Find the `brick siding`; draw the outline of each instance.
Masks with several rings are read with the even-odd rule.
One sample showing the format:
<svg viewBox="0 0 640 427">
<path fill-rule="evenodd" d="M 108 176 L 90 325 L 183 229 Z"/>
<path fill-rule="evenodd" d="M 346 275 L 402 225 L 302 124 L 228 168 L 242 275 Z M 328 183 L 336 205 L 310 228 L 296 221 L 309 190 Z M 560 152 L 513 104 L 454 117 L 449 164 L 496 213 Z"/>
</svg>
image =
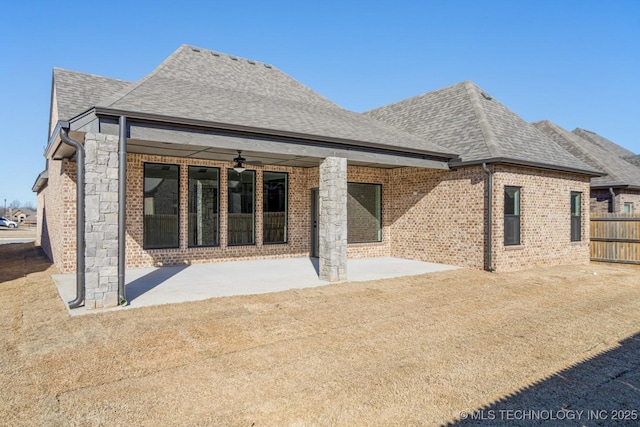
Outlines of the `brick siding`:
<svg viewBox="0 0 640 427">
<path fill-rule="evenodd" d="M 127 163 L 127 233 L 126 250 L 127 268 L 281 257 L 309 256 L 311 240 L 311 189 L 319 186 L 319 169 L 276 166 L 249 167 L 256 172 L 256 241 L 253 245 L 227 246 L 227 196 L 227 170 L 233 163 L 129 153 Z M 388 256 L 451 264 L 480 269 L 484 267 L 486 175 L 480 167 L 470 167 L 453 171 L 411 168 L 383 169 L 348 166 L 347 182 L 382 184 L 382 242 L 348 244 L 347 258 Z M 587 263 L 588 259 L 589 178 L 576 175 L 504 166 L 491 166 L 494 171 L 493 220 L 493 266 L 500 272 L 545 265 Z M 145 162 L 180 165 L 180 246 L 174 249 L 143 249 L 143 171 Z M 49 160 L 49 183 L 38 200 L 44 202 L 43 220 L 49 233 L 50 247 L 44 249 L 62 272 L 75 271 L 75 162 Z M 220 246 L 188 248 L 188 166 L 220 167 Z M 262 174 L 264 170 L 288 172 L 288 241 L 284 244 L 262 244 Z M 505 247 L 503 243 L 503 193 L 505 185 L 522 186 L 521 246 Z M 570 191 L 583 192 L 582 242 L 570 242 Z"/>
</svg>

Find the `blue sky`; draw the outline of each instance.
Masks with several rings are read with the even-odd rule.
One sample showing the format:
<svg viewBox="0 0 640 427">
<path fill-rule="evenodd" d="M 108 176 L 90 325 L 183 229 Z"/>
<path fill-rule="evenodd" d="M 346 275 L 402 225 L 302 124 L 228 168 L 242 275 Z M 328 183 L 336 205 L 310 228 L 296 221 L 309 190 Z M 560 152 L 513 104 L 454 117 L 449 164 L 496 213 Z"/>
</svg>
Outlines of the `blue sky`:
<svg viewBox="0 0 640 427">
<path fill-rule="evenodd" d="M 29 2 L 7 2 L 0 16 L 0 45 L 2 56 L 0 71 L 0 118 L 4 135 L 0 155 L 0 204 L 15 200 L 36 203 L 30 187 L 45 164 L 42 154 L 47 141 L 52 66 L 134 81 L 144 76 L 183 43 L 270 63 L 348 110 L 363 111 L 469 79 L 528 121 L 548 119 L 569 130 L 580 127 L 593 131 L 639 154 L 640 148 L 640 2 L 636 0 L 596 1 L 547 0 L 403 1 L 241 1 L 124 1 L 94 2 L 37 0 Z"/>
</svg>

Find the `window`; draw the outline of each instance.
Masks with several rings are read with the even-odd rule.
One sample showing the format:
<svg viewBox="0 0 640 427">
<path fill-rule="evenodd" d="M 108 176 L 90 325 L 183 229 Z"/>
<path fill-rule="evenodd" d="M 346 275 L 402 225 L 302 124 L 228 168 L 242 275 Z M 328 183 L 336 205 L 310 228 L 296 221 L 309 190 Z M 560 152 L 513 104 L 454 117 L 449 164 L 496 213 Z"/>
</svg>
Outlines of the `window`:
<svg viewBox="0 0 640 427">
<path fill-rule="evenodd" d="M 144 249 L 163 248 L 175 248 L 179 246 L 179 165 L 144 163 L 144 206 L 143 245 Z"/>
<path fill-rule="evenodd" d="M 504 245 L 520 245 L 520 194 L 521 190 L 520 187 L 515 187 L 505 186 L 504 197 Z"/>
<path fill-rule="evenodd" d="M 263 172 L 263 243 L 285 243 L 287 240 L 287 227 L 288 177 L 287 173 L 277 172 Z"/>
<path fill-rule="evenodd" d="M 227 226 L 228 232 L 228 245 L 238 245 L 255 244 L 255 171 L 247 170 L 239 173 L 232 169 L 228 169 L 228 222 Z"/>
<path fill-rule="evenodd" d="M 199 246 L 215 246 L 219 244 L 219 168 L 189 166 L 188 172 L 189 186 L 188 244 L 190 247 Z"/>
<path fill-rule="evenodd" d="M 347 212 L 347 239 L 348 243 L 368 242 L 378 242 L 382 240 L 381 219 L 381 184 L 348 183 Z"/>
<path fill-rule="evenodd" d="M 629 202 L 625 202 L 623 206 L 623 213 L 625 213 L 629 214 L 633 213 L 633 203 Z"/>
<path fill-rule="evenodd" d="M 571 192 L 571 241 L 581 241 L 581 192 Z"/>
</svg>

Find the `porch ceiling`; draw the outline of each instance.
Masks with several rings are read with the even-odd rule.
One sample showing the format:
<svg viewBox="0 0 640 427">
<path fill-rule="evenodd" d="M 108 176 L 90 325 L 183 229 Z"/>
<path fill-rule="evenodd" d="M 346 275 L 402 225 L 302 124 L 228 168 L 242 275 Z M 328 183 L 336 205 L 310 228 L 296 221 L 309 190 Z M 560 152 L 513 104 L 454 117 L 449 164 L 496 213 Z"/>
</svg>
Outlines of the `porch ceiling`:
<svg viewBox="0 0 640 427">
<path fill-rule="evenodd" d="M 129 139 L 127 143 L 127 152 L 141 154 L 169 156 L 232 162 L 238 154 L 236 149 L 200 146 L 189 144 L 183 144 L 146 141 L 133 139 Z M 313 157 L 301 155 L 268 153 L 246 150 L 242 150 L 242 155 L 251 165 L 251 162 L 261 162 L 266 165 L 278 165 L 294 167 L 317 167 L 322 159 L 317 157 Z"/>
<path fill-rule="evenodd" d="M 152 155 L 158 155 L 230 162 L 238 155 L 237 150 L 242 148 L 242 155 L 250 165 L 254 162 L 260 162 L 264 165 L 274 165 L 294 167 L 317 167 L 325 157 L 300 154 L 290 154 L 269 152 L 247 149 L 241 147 L 235 148 L 211 147 L 201 145 L 151 141 L 130 138 L 127 142 L 127 152 L 132 153 Z M 382 168 L 388 169 L 407 166 L 415 166 L 415 159 L 407 159 L 403 161 L 402 157 L 366 153 L 366 157 L 371 159 L 361 160 L 348 157 L 348 164 L 356 166 Z M 394 162 L 390 161 L 389 157 L 394 157 Z M 335 153 L 339 156 L 345 153 Z"/>
</svg>

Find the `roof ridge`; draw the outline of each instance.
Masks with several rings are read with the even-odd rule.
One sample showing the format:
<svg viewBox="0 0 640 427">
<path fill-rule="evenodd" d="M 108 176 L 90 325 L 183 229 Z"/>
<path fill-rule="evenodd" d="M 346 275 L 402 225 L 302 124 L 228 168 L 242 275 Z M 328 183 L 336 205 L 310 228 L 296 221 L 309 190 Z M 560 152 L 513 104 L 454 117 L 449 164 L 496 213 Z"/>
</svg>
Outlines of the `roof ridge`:
<svg viewBox="0 0 640 427">
<path fill-rule="evenodd" d="M 114 78 L 96 74 L 92 73 L 87 73 L 74 70 L 72 70 L 54 66 L 53 69 L 53 75 L 55 76 L 56 71 L 61 71 L 76 74 L 94 77 L 99 78 L 116 81 L 131 83 L 131 81 L 123 79 Z"/>
<path fill-rule="evenodd" d="M 271 64 L 249 58 L 231 54 L 223 52 L 191 45 L 187 44 L 183 44 L 180 48 L 189 48 L 197 52 L 204 51 L 202 52 L 207 52 L 215 56 L 226 56 L 234 60 L 242 60 L 254 65 L 258 64 L 268 67 L 266 68 L 278 69 Z"/>
<path fill-rule="evenodd" d="M 586 139 L 577 134 L 565 129 L 553 122 L 545 120 L 546 124 L 552 128 L 562 137 L 570 143 L 576 145 L 579 150 L 583 152 L 583 154 L 596 164 L 598 168 L 607 173 L 611 177 L 617 180 L 622 178 L 615 173 L 610 173 L 610 165 L 606 162 L 602 160 L 600 156 L 594 154 L 592 149 L 607 151 L 593 142 Z M 576 138 L 596 147 L 585 147 L 581 145 L 576 141 L 572 141 L 572 138 Z"/>
<path fill-rule="evenodd" d="M 107 107 L 112 105 L 132 92 L 141 85 L 155 75 L 171 61 L 180 52 L 186 48 L 190 48 L 192 47 L 186 44 L 182 44 L 179 48 L 174 51 L 149 73 L 140 79 L 134 82 L 120 91 L 117 92 L 110 97 L 106 99 L 98 104 Z"/>
<path fill-rule="evenodd" d="M 482 134 L 484 138 L 486 147 L 490 157 L 499 157 L 500 152 L 499 152 L 496 139 L 490 127 L 488 118 L 481 104 L 481 100 L 475 90 L 476 86 L 472 81 L 468 80 L 463 83 L 463 84 L 468 96 Z"/>
</svg>

